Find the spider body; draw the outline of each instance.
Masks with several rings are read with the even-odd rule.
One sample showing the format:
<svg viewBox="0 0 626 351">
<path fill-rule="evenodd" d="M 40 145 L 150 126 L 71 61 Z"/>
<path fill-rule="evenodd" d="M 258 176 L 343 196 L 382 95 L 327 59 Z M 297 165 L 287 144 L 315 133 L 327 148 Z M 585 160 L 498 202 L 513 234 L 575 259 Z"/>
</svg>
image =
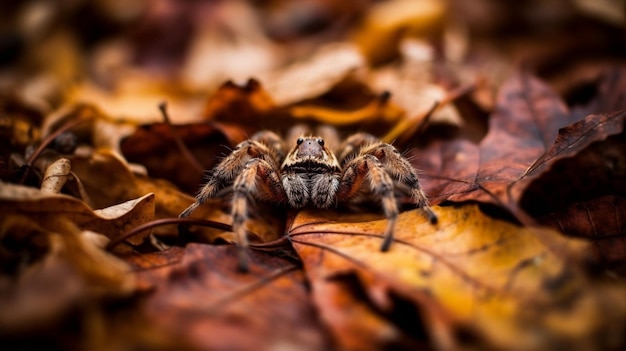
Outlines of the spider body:
<svg viewBox="0 0 626 351">
<path fill-rule="evenodd" d="M 388 250 L 393 239 L 393 231 L 399 210 L 397 194 L 410 195 L 417 206 L 423 210 L 433 225 L 438 219 L 428 204 L 427 198 L 421 189 L 416 172 L 409 162 L 391 145 L 380 141 L 368 134 L 357 133 L 340 142 L 336 131 L 329 127 L 317 129 L 317 136 L 312 136 L 304 126 L 298 126 L 291 130 L 285 141 L 273 132 L 263 131 L 242 142 L 210 172 L 207 182 L 196 197 L 196 201 L 181 213 L 179 217 L 187 217 L 199 206 L 211 198 L 219 196 L 220 191 L 231 186 L 233 197 L 231 207 L 232 225 L 239 248 L 240 270 L 247 271 L 247 258 L 246 249 L 248 245 L 245 228 L 250 201 L 258 200 L 285 204 L 296 209 L 306 207 L 327 208 L 341 204 L 353 205 L 368 202 L 378 202 L 388 220 L 381 247 L 383 251 Z"/>
</svg>

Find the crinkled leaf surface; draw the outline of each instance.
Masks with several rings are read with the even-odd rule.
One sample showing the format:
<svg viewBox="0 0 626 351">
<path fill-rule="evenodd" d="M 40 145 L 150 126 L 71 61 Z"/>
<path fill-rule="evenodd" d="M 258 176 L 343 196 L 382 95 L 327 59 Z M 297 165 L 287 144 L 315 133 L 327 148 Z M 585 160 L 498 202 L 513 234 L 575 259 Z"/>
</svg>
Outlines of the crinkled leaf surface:
<svg viewBox="0 0 626 351">
<path fill-rule="evenodd" d="M 129 162 L 137 163 L 144 166 L 152 177 L 166 179 L 172 182 L 182 189 L 189 193 L 193 193 L 202 181 L 204 174 L 204 169 L 209 169 L 215 165 L 218 159 L 214 156 L 226 153 L 227 138 L 212 126 L 206 123 L 200 123 L 172 126 L 165 123 L 157 123 L 138 127 L 133 134 L 122 140 L 120 147 L 122 153 Z M 180 138 L 202 169 L 197 169 L 194 165 L 181 151 L 176 145 L 174 137 Z"/>
<path fill-rule="evenodd" d="M 99 210 L 94 211 L 83 202 L 75 198 L 61 194 L 46 194 L 32 188 L 17 185 L 1 183 L 0 192 L 0 208 L 5 215 L 27 215 L 32 221 L 44 223 L 51 230 L 55 230 L 57 223 L 62 229 L 64 221 L 68 221 L 85 230 L 90 230 L 104 234 L 112 238 L 123 233 L 132 228 L 154 219 L 154 194 L 149 193 L 140 198 Z"/>
<path fill-rule="evenodd" d="M 508 204 L 519 196 L 510 192 L 510 186 L 524 176 L 528 168 L 551 147 L 560 128 L 572 122 L 566 108 L 558 96 L 539 80 L 525 73 L 520 73 L 504 84 L 499 93 L 498 103 L 490 121 L 488 133 L 478 146 L 460 139 L 435 145 L 424 153 L 428 157 L 419 162 L 418 167 L 425 173 L 436 176 L 425 184 L 429 194 L 433 194 L 433 202 L 449 201 L 464 201 L 468 200 Z"/>
<path fill-rule="evenodd" d="M 310 302 L 303 273 L 293 261 L 259 252 L 251 252 L 251 270 L 249 274 L 236 273 L 237 255 L 234 246 L 212 246 L 189 243 L 184 249 L 175 247 L 163 252 L 126 257 L 127 261 L 135 268 L 138 284 L 152 291 L 145 302 L 146 313 L 153 318 L 163 328 L 180 336 L 199 349 L 264 350 L 288 349 L 311 350 L 325 350 L 330 346 L 319 324 L 315 310 Z"/>
<path fill-rule="evenodd" d="M 380 252 L 381 235 L 386 221 L 375 216 L 330 214 L 326 212 L 302 212 L 295 219 L 289 231 L 290 237 L 303 262 L 312 287 L 312 293 L 322 319 L 340 340 L 347 339 L 346 345 L 354 345 L 353 327 L 334 316 L 344 314 L 353 301 L 366 301 L 371 314 L 387 318 L 387 328 L 380 328 L 375 318 L 359 318 L 350 322 L 370 332 L 359 346 L 375 343 L 378 347 L 392 345 L 402 339 L 401 331 L 423 322 L 429 339 L 442 348 L 468 346 L 492 347 L 508 349 L 552 349 L 560 347 L 583 350 L 596 345 L 609 346 L 615 336 L 614 322 L 624 327 L 623 317 L 626 312 L 625 289 L 592 284 L 575 262 L 580 259 L 584 244 L 580 241 L 565 238 L 551 230 L 521 227 L 485 216 L 476 205 L 467 205 L 459 208 L 447 207 L 436 208 L 441 224 L 431 226 L 418 211 L 405 212 L 400 215 L 394 244 L 389 252 Z M 404 305 L 397 300 L 410 302 L 417 310 L 405 312 L 411 319 L 393 319 Z M 340 287 L 350 283 L 350 275 L 359 282 L 348 289 Z M 546 236 L 552 239 L 549 243 L 542 241 Z M 560 251 L 552 251 L 556 243 Z M 469 335 L 465 339 L 459 333 Z"/>
<path fill-rule="evenodd" d="M 526 74 L 519 74 L 502 87 L 496 108 L 490 119 L 489 131 L 479 146 L 461 138 L 435 143 L 417 158 L 417 165 L 425 175 L 424 186 L 434 202 L 451 201 L 455 202 L 476 201 L 502 206 L 521 218 L 529 214 L 571 235 L 582 236 L 595 240 L 606 237 L 609 241 L 600 245 L 604 247 L 613 245 L 624 246 L 625 234 L 621 225 L 604 227 L 603 223 L 614 222 L 615 214 L 625 210 L 618 201 L 611 211 L 584 204 L 606 196 L 624 197 L 626 192 L 623 126 L 626 114 L 624 110 L 602 114 L 592 114 L 579 121 L 576 113 L 569 113 L 559 98 L 544 83 Z M 624 262 L 624 255 L 604 253 L 601 249 L 596 252 L 603 260 Z M 589 224 L 579 228 L 575 227 L 584 217 Z M 562 211 L 577 215 L 563 219 Z M 593 226 L 591 233 L 585 230 Z M 577 223 L 564 223 L 569 220 Z"/>
</svg>

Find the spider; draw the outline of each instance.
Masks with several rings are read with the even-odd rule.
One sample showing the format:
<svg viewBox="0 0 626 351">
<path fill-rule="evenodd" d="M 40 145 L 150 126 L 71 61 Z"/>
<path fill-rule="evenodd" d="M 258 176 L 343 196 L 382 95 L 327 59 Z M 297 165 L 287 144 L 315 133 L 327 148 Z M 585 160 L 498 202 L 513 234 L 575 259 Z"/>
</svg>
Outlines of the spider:
<svg viewBox="0 0 626 351">
<path fill-rule="evenodd" d="M 420 187 L 416 171 L 394 146 L 380 141 L 372 135 L 364 133 L 353 134 L 340 143 L 337 131 L 331 127 L 317 127 L 317 136 L 312 136 L 306 126 L 296 126 L 289 131 L 285 141 L 272 131 L 261 131 L 241 143 L 208 174 L 208 180 L 196 197 L 196 201 L 181 213 L 179 217 L 186 217 L 209 199 L 221 196 L 223 190 L 230 188 L 233 196 L 231 206 L 232 226 L 238 246 L 239 270 L 248 271 L 247 252 L 248 242 L 244 225 L 248 217 L 248 208 L 254 200 L 285 204 L 292 208 L 299 209 L 307 206 L 324 209 L 340 204 L 353 205 L 369 202 L 378 202 L 388 220 L 380 251 L 386 251 L 390 248 L 399 208 L 396 193 L 410 195 L 417 207 L 422 209 L 432 224 L 436 224 L 437 217 L 430 207 L 424 193 Z"/>
</svg>

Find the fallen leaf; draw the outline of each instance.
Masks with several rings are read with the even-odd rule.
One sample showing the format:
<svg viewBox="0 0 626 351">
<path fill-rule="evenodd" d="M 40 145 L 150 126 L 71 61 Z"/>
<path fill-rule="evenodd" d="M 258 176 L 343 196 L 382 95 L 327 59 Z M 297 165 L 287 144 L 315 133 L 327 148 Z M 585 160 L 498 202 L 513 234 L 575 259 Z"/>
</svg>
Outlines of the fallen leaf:
<svg viewBox="0 0 626 351">
<path fill-rule="evenodd" d="M 75 155 L 73 159 L 74 172 L 80 178 L 95 207 L 102 208 L 113 206 L 123 202 L 130 201 L 145 194 L 154 194 L 154 202 L 155 210 L 154 219 L 175 218 L 194 201 L 193 197 L 182 192 L 169 182 L 133 173 L 125 162 L 115 153 L 109 150 L 102 150 L 80 155 Z M 253 217 L 248 223 L 248 230 L 253 234 L 252 241 L 268 242 L 274 240 L 284 231 L 284 216 L 278 215 L 274 206 L 259 206 L 258 215 Z M 197 209 L 191 217 L 201 218 L 229 225 L 232 220 L 228 203 L 223 198 L 208 202 Z M 227 230 L 194 226 L 190 229 L 188 240 L 212 243 L 219 239 L 228 242 L 234 242 L 233 234 Z M 178 241 L 178 230 L 175 225 L 157 227 L 153 231 L 154 235 L 172 240 Z M 195 190 L 200 185 L 196 184 Z"/>
<path fill-rule="evenodd" d="M 67 123 L 74 122 L 81 119 L 71 130 L 78 142 L 85 143 L 98 148 L 107 148 L 121 154 L 120 147 L 120 141 L 127 136 L 133 133 L 136 127 L 136 124 L 123 120 L 117 120 L 104 113 L 95 105 L 84 103 L 79 104 L 68 104 L 60 108 L 46 118 L 42 126 L 42 134 L 47 135 L 51 134 L 60 127 Z"/>
<path fill-rule="evenodd" d="M 546 223 L 555 223 L 547 217 L 552 212 L 561 225 L 553 227 L 575 236 L 583 236 L 593 241 L 609 236 L 611 241 L 623 245 L 624 237 L 623 230 L 614 233 L 613 227 L 602 228 L 601 224 L 611 220 L 613 213 L 597 209 L 581 207 L 582 202 L 609 195 L 622 196 L 626 195 L 623 182 L 624 162 L 622 155 L 624 111 L 590 115 L 579 121 L 571 122 L 578 115 L 568 113 L 559 98 L 553 95 L 547 87 L 529 77 L 517 77 L 504 86 L 500 94 L 498 109 L 492 117 L 489 132 L 479 145 L 460 139 L 435 143 L 423 154 L 429 154 L 429 158 L 417 158 L 417 167 L 426 174 L 423 184 L 428 194 L 437 194 L 431 198 L 433 203 L 447 202 L 477 201 L 502 206 L 523 220 L 527 214 L 541 218 Z M 625 256 L 617 257 L 594 250 L 604 263 L 623 262 Z M 588 227 L 575 228 L 574 223 L 583 223 L 577 218 L 590 218 L 591 223 L 598 223 L 592 232 L 585 231 Z M 564 223 L 560 211 L 572 213 L 577 208 L 582 211 L 571 217 L 572 223 Z"/>
<path fill-rule="evenodd" d="M 366 296 L 371 310 L 378 311 L 378 315 L 390 316 L 398 307 L 390 296 L 399 296 L 415 305 L 419 312 L 404 323 L 423 323 L 434 345 L 445 348 L 548 349 L 562 348 L 583 350 L 611 348 L 621 332 L 614 324 L 623 325 L 626 307 L 622 296 L 626 293 L 625 286 L 608 282 L 595 281 L 581 270 L 581 253 L 585 246 L 583 242 L 563 237 L 556 232 L 538 228 L 527 228 L 490 218 L 481 213 L 475 204 L 461 207 L 436 207 L 440 225 L 434 227 L 416 210 L 402 213 L 399 217 L 394 242 L 389 252 L 379 251 L 386 221 L 377 216 L 339 214 L 319 211 L 303 211 L 295 218 L 289 230 L 290 238 L 302 260 L 311 284 L 315 303 L 329 328 L 338 327 L 333 333 L 349 337 L 351 330 L 340 323 L 332 323 L 328 317 L 347 308 L 336 301 L 351 301 L 328 292 L 328 284 L 346 284 L 345 277 L 352 273 L 360 281 L 351 295 Z M 557 254 L 539 238 L 550 236 L 568 256 Z M 379 335 L 376 341 L 383 346 L 390 341 Z M 333 288 L 337 293 L 346 294 L 345 289 Z"/>
<path fill-rule="evenodd" d="M 626 147 L 624 128 L 624 111 L 601 115 L 591 115 L 580 121 L 560 130 L 559 135 L 553 147 L 530 167 L 524 180 L 513 187 L 524 187 L 524 192 L 519 200 L 521 208 L 534 217 L 572 236 L 583 237 L 595 243 L 592 248 L 601 262 L 606 265 L 626 262 L 626 256 L 622 248 L 626 247 L 626 232 L 619 223 L 620 214 L 626 210 L 622 200 L 626 195 L 626 159 L 622 152 Z M 562 179 L 569 179 L 566 184 Z"/>
<path fill-rule="evenodd" d="M 599 263 L 604 267 L 614 270 L 623 269 L 626 258 L 626 232 L 623 225 L 625 219 L 626 197 L 614 195 L 607 195 L 587 200 L 572 202 L 557 210 L 544 214 L 535 214 L 538 222 L 572 236 L 586 239 L 593 243 L 589 248 Z"/>
<path fill-rule="evenodd" d="M 181 336 L 198 349 L 262 350 L 289 349 L 314 350 L 326 350 L 330 346 L 320 327 L 313 307 L 309 301 L 304 275 L 297 265 L 285 259 L 259 252 L 251 251 L 251 270 L 249 274 L 236 274 L 237 254 L 234 246 L 212 246 L 197 244 L 190 244 L 183 248 L 176 247 L 167 251 L 126 257 L 127 261 L 134 266 L 139 284 L 152 292 L 146 296 L 145 306 L 146 312 L 164 330 Z"/>
<path fill-rule="evenodd" d="M 41 191 L 45 193 L 52 193 L 50 194 L 60 193 L 61 189 L 67 180 L 70 174 L 71 166 L 71 161 L 65 158 L 61 158 L 49 166 L 46 170 L 46 172 L 42 180 Z"/>
<path fill-rule="evenodd" d="M 496 109 L 490 120 L 489 131 L 479 145 L 474 145 L 461 140 L 454 140 L 440 147 L 443 155 L 434 151 L 430 153 L 429 161 L 423 161 L 418 166 L 423 172 L 439 176 L 443 179 L 433 179 L 428 182 L 427 188 L 431 194 L 438 194 L 434 202 L 446 200 L 461 202 L 468 200 L 502 204 L 506 205 L 516 200 L 519 194 L 510 194 L 509 186 L 524 176 L 528 168 L 550 148 L 557 136 L 558 130 L 571 122 L 566 108 L 559 98 L 543 83 L 527 74 L 521 74 L 512 78 L 501 88 Z M 462 174 L 454 173 L 458 168 L 465 168 Z M 441 156 L 441 165 L 436 159 Z M 441 167 L 453 167 L 450 170 Z"/>
<path fill-rule="evenodd" d="M 154 218 L 154 209 L 155 203 L 154 194 L 147 194 L 140 198 L 100 210 L 93 211 L 83 202 L 73 197 L 61 194 L 48 194 L 32 188 L 2 182 L 0 189 L 0 208 L 7 216 L 18 215 L 28 215 L 32 222 L 40 223 L 49 230 L 53 231 L 58 230 L 57 226 L 64 227 L 67 221 L 85 230 L 92 230 L 112 238 L 119 236 L 131 228 L 147 222 Z"/>
<path fill-rule="evenodd" d="M 385 139 L 396 141 L 403 132 L 405 134 L 400 142 L 405 143 L 408 136 L 412 136 L 411 131 L 419 126 L 427 115 L 430 114 L 429 123 L 445 123 L 457 126 L 462 126 L 461 118 L 453 105 L 448 103 L 453 99 L 449 98 L 450 93 L 440 84 L 436 84 L 435 77 L 434 47 L 423 41 L 404 39 L 400 45 L 401 57 L 398 63 L 380 68 L 371 72 L 368 82 L 374 91 L 388 91 L 392 96 L 394 101 L 405 111 L 406 117 L 395 129 L 394 133 Z M 435 110 L 431 111 L 436 104 L 439 104 Z"/>
<path fill-rule="evenodd" d="M 446 2 L 438 0 L 416 1 L 410 2 L 399 0 L 395 0 L 376 4 L 369 9 L 369 13 L 356 33 L 354 40 L 363 54 L 371 65 L 378 65 L 389 61 L 397 56 L 399 45 L 402 39 L 408 37 L 431 37 L 437 34 L 441 29 L 447 6 Z"/>
<path fill-rule="evenodd" d="M 125 158 L 129 162 L 143 165 L 150 176 L 169 180 L 188 193 L 194 193 L 197 189 L 199 183 L 203 180 L 204 170 L 197 169 L 194 162 L 185 157 L 182 151 L 176 146 L 175 135 L 182 141 L 198 163 L 206 169 L 212 168 L 218 160 L 219 156 L 226 152 L 226 146 L 231 144 L 219 130 L 207 123 L 200 123 L 170 126 L 164 123 L 158 123 L 140 126 L 129 136 L 121 140 L 120 149 Z"/>
<path fill-rule="evenodd" d="M 205 104 L 204 110 L 202 115 L 204 119 L 211 121 L 219 122 L 215 127 L 224 130 L 231 144 L 235 145 L 261 128 L 261 125 L 268 122 L 264 117 L 275 112 L 277 108 L 275 102 L 263 86 L 256 79 L 249 79 L 245 85 L 238 85 L 231 81 L 227 81 L 219 87 L 215 93 L 210 96 Z M 269 121 L 271 125 L 277 125 L 284 122 L 284 116 L 278 114 Z M 265 129 L 271 126 L 264 126 Z"/>
<path fill-rule="evenodd" d="M 366 66 L 362 56 L 354 45 L 344 43 L 342 44 L 331 44 L 318 49 L 315 54 L 307 59 L 283 68 L 275 72 L 262 75 L 260 79 L 269 95 L 276 105 L 281 106 L 289 105 L 297 102 L 317 97 L 327 92 L 334 86 Z"/>
<path fill-rule="evenodd" d="M 388 126 L 397 123 L 404 115 L 404 111 L 395 104 L 388 93 L 384 93 L 379 96 L 374 98 L 371 102 L 361 108 L 348 111 L 344 111 L 320 106 L 301 104 L 291 107 L 289 111 L 292 117 L 297 121 L 301 120 L 305 121 L 313 121 L 320 124 L 327 125 L 333 125 L 338 127 L 359 125 L 364 129 L 376 129 L 371 125 L 380 126 Z"/>
</svg>

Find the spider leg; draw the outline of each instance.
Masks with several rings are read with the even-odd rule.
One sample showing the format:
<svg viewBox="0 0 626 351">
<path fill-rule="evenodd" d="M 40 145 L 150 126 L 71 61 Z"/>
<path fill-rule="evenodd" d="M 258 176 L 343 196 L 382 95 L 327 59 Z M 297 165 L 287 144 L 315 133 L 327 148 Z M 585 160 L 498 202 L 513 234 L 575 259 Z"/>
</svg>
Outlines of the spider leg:
<svg viewBox="0 0 626 351">
<path fill-rule="evenodd" d="M 245 224 L 248 218 L 248 212 L 249 202 L 255 199 L 271 200 L 274 202 L 283 202 L 287 199 L 281 183 L 277 168 L 268 162 L 259 158 L 255 158 L 248 161 L 245 165 L 242 171 L 235 179 L 233 186 L 233 195 L 231 209 L 232 221 L 232 226 L 238 248 L 239 264 L 239 270 L 246 273 L 249 269 L 247 249 L 249 245 L 247 236 L 246 235 Z"/>
<path fill-rule="evenodd" d="M 372 144 L 379 142 L 373 135 L 366 133 L 355 133 L 350 136 L 344 140 L 336 151 L 336 155 L 338 159 L 341 163 L 348 161 L 358 155 L 360 150 L 365 147 Z"/>
<path fill-rule="evenodd" d="M 394 193 L 394 184 L 392 179 L 379 160 L 373 155 L 365 154 L 357 157 L 350 161 L 346 166 L 341 181 L 341 186 L 337 196 L 341 199 L 348 199 L 353 198 L 357 195 L 366 180 L 368 183 L 370 190 L 377 199 L 380 199 L 381 205 L 387 219 L 387 226 L 384 233 L 383 242 L 381 246 L 381 251 L 387 251 L 393 239 L 393 234 L 399 211 L 397 202 Z"/>
<path fill-rule="evenodd" d="M 438 218 L 429 205 L 427 198 L 425 194 L 420 186 L 417 174 L 414 168 L 407 159 L 402 156 L 394 146 L 384 143 L 375 143 L 361 150 L 361 154 L 369 154 L 375 156 L 382 163 L 386 170 L 396 181 L 402 185 L 399 189 L 407 189 L 413 201 L 417 207 L 422 209 L 428 217 L 429 221 L 433 224 L 437 224 Z"/>
<path fill-rule="evenodd" d="M 178 216 L 182 218 L 187 217 L 198 207 L 207 201 L 208 199 L 217 197 L 219 192 L 231 184 L 237 175 L 241 172 L 248 161 L 254 158 L 260 158 L 272 164 L 278 165 L 278 159 L 280 152 L 283 152 L 279 137 L 270 132 L 261 132 L 254 135 L 252 139 L 244 141 L 237 145 L 233 152 L 225 158 L 217 165 L 213 168 L 208 177 L 207 182 L 196 197 L 196 201 L 192 204 Z"/>
</svg>

